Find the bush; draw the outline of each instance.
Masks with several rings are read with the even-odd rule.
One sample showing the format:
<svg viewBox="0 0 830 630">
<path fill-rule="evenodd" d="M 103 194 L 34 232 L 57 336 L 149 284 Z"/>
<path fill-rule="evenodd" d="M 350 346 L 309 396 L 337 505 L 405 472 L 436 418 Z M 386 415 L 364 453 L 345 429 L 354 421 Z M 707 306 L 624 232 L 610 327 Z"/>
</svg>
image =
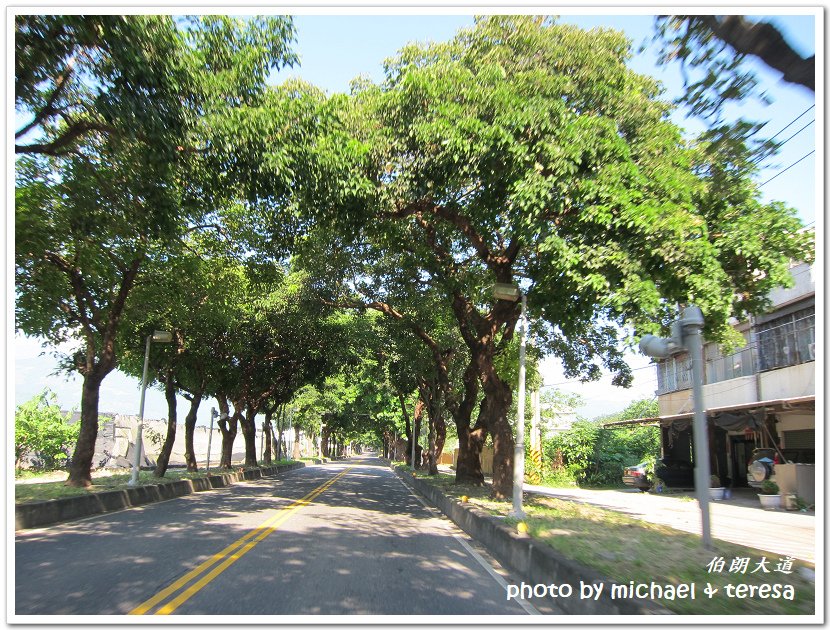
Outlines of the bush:
<svg viewBox="0 0 830 630">
<path fill-rule="evenodd" d="M 779 486 L 774 482 L 770 480 L 765 480 L 761 487 L 761 493 L 768 495 L 778 495 L 780 492 Z"/>
<path fill-rule="evenodd" d="M 15 453 L 16 467 L 19 467 L 23 458 L 30 455 L 37 457 L 37 467 L 45 469 L 54 469 L 64 465 L 74 444 L 77 440 L 80 423 L 71 425 L 67 423 L 69 416 L 63 417 L 57 404 L 55 394 L 46 390 L 27 402 L 17 407 L 15 415 Z"/>
<path fill-rule="evenodd" d="M 613 429 L 606 429 L 595 422 L 582 420 L 574 423 L 573 427 L 552 437 L 545 442 L 544 449 L 547 463 L 556 461 L 558 452 L 561 456 L 562 465 L 565 475 L 581 486 L 595 486 L 620 485 L 623 467 L 654 459 L 659 452 L 660 440 L 659 430 L 655 427 L 637 427 Z"/>
</svg>

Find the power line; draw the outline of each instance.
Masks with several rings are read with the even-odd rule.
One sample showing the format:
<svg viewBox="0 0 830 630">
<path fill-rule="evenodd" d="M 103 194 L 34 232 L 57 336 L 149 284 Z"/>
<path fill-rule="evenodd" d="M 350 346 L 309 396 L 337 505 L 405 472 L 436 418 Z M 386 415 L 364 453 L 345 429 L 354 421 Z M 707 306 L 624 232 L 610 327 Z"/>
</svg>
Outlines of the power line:
<svg viewBox="0 0 830 630">
<path fill-rule="evenodd" d="M 773 180 L 811 155 L 815 152 L 815 148 L 801 158 L 795 162 L 791 164 L 769 179 L 759 185 L 759 186 L 763 186 L 772 181 Z"/>
<path fill-rule="evenodd" d="M 803 112 L 788 124 L 769 139 L 770 141 L 772 140 L 784 131 L 791 126 L 799 119 L 804 116 L 804 115 L 815 107 L 815 103 L 809 107 Z"/>
<path fill-rule="evenodd" d="M 544 388 L 571 384 L 589 385 L 597 381 L 583 381 L 579 379 L 573 379 L 571 380 L 565 381 L 557 383 L 550 383 L 552 384 L 545 383 L 540 386 Z M 650 362 L 649 364 L 638 368 L 634 368 L 629 371 L 633 372 L 640 371 L 646 369 L 654 369 L 656 364 Z"/>
<path fill-rule="evenodd" d="M 814 119 L 802 127 L 796 132 L 785 140 L 775 146 L 779 148 L 783 146 L 799 134 L 805 129 L 814 123 L 816 119 Z"/>
<path fill-rule="evenodd" d="M 813 104 L 770 138 L 765 141 L 767 142 L 771 142 L 780 134 L 791 126 L 807 113 L 815 107 Z M 795 133 L 782 142 L 775 144 L 775 150 L 779 149 L 809 126 L 815 122 L 815 118 L 813 120 L 805 125 Z M 752 164 L 759 164 L 770 156 L 765 154 L 766 155 L 761 155 L 751 160 Z"/>
</svg>

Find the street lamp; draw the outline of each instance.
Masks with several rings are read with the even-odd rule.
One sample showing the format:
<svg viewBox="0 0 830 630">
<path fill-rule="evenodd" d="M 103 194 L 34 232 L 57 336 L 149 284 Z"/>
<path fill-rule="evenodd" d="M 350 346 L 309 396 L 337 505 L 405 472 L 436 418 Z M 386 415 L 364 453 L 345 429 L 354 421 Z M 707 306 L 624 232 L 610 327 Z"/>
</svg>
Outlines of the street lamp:
<svg viewBox="0 0 830 630">
<path fill-rule="evenodd" d="M 671 326 L 671 338 L 661 338 L 650 335 L 643 336 L 639 345 L 642 353 L 655 358 L 663 359 L 687 350 L 691 356 L 694 413 L 693 424 L 693 432 L 695 455 L 694 477 L 697 498 L 701 512 L 701 530 L 704 547 L 708 550 L 713 550 L 711 539 L 709 507 L 709 485 L 710 465 L 708 431 L 707 423 L 703 400 L 703 343 L 701 334 L 704 324 L 704 320 L 701 310 L 695 306 L 690 306 L 684 309 L 681 319 L 674 321 Z"/>
<path fill-rule="evenodd" d="M 132 473 L 131 479 L 128 483 L 129 487 L 138 485 L 138 478 L 142 445 L 143 421 L 145 397 L 147 384 L 147 377 L 150 349 L 152 342 L 167 343 L 172 341 L 173 334 L 168 331 L 156 331 L 147 337 L 141 387 L 141 391 L 139 417 Z"/>
<path fill-rule="evenodd" d="M 524 431 L 525 391 L 526 318 L 526 297 L 516 285 L 501 283 L 496 283 L 493 288 L 493 294 L 496 299 L 514 302 L 521 298 L 521 314 L 519 322 L 520 348 L 519 362 L 518 405 L 517 435 L 514 451 L 513 492 L 512 510 L 509 514 L 512 518 L 522 519 L 526 516 L 523 509 L 524 460 L 525 454 Z"/>
</svg>

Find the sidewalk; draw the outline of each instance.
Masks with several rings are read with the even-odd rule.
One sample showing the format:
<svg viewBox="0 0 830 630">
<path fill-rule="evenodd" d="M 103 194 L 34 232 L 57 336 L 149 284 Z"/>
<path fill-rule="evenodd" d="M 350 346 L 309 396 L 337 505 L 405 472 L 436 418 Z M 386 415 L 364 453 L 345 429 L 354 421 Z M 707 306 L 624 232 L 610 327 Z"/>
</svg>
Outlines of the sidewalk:
<svg viewBox="0 0 830 630">
<path fill-rule="evenodd" d="M 789 556 L 815 563 L 815 514 L 761 509 L 756 496 L 741 492 L 735 494 L 733 499 L 709 503 L 711 532 L 714 538 L 784 556 Z M 700 535 L 701 531 L 701 514 L 697 501 L 687 495 L 677 496 L 642 493 L 635 489 L 605 490 L 593 490 L 577 488 L 550 488 L 525 484 L 525 492 L 587 503 L 624 513 L 641 520 L 666 525 L 675 529 Z"/>
<path fill-rule="evenodd" d="M 709 502 L 711 532 L 713 538 L 768 552 L 781 557 L 790 556 L 815 564 L 816 522 L 815 512 L 805 513 L 762 509 L 753 491 L 735 491 L 732 500 Z M 642 493 L 635 489 L 596 490 L 579 488 L 554 488 L 525 484 L 523 489 L 527 493 L 586 503 L 627 514 L 640 520 L 665 525 L 678 530 L 701 535 L 701 514 L 696 500 L 687 494 L 678 495 Z M 441 472 L 455 474 L 448 466 L 440 466 Z"/>
</svg>

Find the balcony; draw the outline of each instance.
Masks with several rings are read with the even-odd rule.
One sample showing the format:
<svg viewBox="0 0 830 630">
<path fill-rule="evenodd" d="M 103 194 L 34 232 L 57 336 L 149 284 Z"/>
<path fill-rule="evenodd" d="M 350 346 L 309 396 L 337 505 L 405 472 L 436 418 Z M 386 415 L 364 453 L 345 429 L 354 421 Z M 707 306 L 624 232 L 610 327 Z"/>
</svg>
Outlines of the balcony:
<svg viewBox="0 0 830 630">
<path fill-rule="evenodd" d="M 706 345 L 705 364 L 705 386 L 799 365 L 815 360 L 815 320 L 813 306 L 769 321 L 756 327 L 750 336 L 753 342 L 729 355 L 722 355 L 715 344 Z M 658 383 L 657 394 L 661 395 L 691 389 L 691 363 L 688 355 L 682 354 L 657 363 Z"/>
</svg>

